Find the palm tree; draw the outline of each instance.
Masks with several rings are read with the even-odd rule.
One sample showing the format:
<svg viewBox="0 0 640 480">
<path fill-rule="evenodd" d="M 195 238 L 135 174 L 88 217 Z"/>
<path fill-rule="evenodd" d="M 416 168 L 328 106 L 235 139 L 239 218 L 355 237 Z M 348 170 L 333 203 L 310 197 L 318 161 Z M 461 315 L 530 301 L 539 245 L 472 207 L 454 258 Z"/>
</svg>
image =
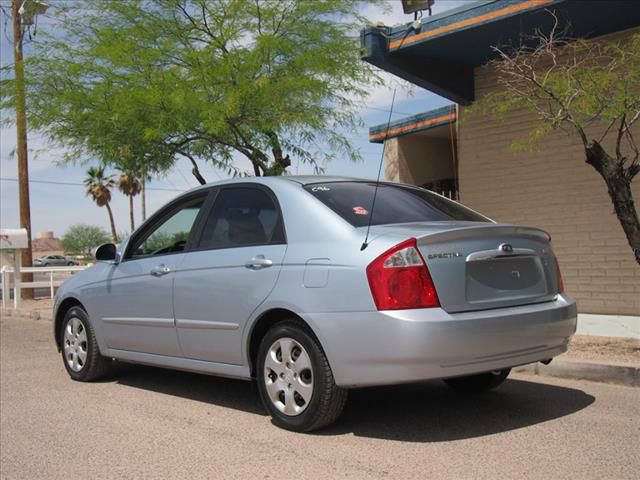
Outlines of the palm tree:
<svg viewBox="0 0 640 480">
<path fill-rule="evenodd" d="M 132 233 L 135 229 L 134 220 L 134 206 L 133 197 L 142 191 L 142 186 L 140 181 L 135 176 L 130 173 L 124 173 L 120 175 L 118 182 L 118 189 L 124 194 L 129 197 L 129 208 L 131 231 Z"/>
<path fill-rule="evenodd" d="M 110 204 L 111 198 L 111 189 L 115 187 L 115 181 L 109 176 L 105 175 L 103 167 L 90 167 L 87 172 L 87 175 L 84 181 L 86 188 L 86 195 L 91 197 L 99 207 L 105 206 L 109 216 L 112 236 L 114 243 L 118 243 L 118 239 L 116 231 L 114 219 Z"/>
</svg>

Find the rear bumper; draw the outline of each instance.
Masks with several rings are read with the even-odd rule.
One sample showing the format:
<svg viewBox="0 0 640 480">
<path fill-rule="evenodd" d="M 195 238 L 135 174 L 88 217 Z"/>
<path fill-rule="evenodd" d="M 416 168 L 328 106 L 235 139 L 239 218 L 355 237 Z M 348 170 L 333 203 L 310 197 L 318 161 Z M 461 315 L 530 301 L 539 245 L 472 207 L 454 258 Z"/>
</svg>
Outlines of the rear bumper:
<svg viewBox="0 0 640 480">
<path fill-rule="evenodd" d="M 539 304 L 472 312 L 450 314 L 439 308 L 377 312 L 358 312 L 319 314 L 311 314 L 309 319 L 326 352 L 338 385 L 344 387 L 384 385 L 458 376 L 517 366 L 552 358 L 566 351 L 569 340 L 576 330 L 577 312 L 575 301 L 564 293 L 552 301 Z"/>
</svg>

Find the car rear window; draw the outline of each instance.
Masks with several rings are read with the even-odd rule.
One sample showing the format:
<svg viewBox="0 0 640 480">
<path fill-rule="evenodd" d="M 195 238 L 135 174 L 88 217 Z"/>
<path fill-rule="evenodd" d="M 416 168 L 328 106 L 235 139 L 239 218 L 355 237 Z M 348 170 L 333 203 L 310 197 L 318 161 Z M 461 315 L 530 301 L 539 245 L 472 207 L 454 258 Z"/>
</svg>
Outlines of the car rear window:
<svg viewBox="0 0 640 480">
<path fill-rule="evenodd" d="M 375 189 L 375 182 L 333 182 L 305 185 L 305 189 L 347 221 L 356 227 L 367 226 L 371 215 L 371 225 L 377 225 L 432 221 L 447 221 L 456 220 L 460 221 L 489 222 L 489 219 L 457 203 L 424 189 L 385 183 L 379 184 L 374 211 L 371 211 Z"/>
</svg>

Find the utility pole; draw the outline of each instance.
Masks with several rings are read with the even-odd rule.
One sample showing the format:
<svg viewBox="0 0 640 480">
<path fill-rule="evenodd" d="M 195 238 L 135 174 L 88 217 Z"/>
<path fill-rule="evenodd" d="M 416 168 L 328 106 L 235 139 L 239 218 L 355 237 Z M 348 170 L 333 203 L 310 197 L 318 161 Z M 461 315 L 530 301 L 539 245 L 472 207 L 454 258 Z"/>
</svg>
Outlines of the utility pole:
<svg viewBox="0 0 640 480">
<path fill-rule="evenodd" d="M 12 0 L 13 38 L 16 92 L 15 96 L 16 108 L 17 149 L 18 167 L 20 226 L 27 230 L 28 248 L 22 250 L 22 267 L 32 267 L 32 240 L 30 206 L 27 143 L 25 90 L 23 53 L 23 41 L 24 35 L 21 7 L 21 0 Z M 25 299 L 33 298 L 33 289 L 24 289 L 22 294 Z M 30 282 L 33 278 L 33 274 L 22 274 L 22 281 Z"/>
<path fill-rule="evenodd" d="M 23 44 L 25 28 L 34 24 L 35 16 L 46 12 L 48 5 L 38 0 L 12 0 L 12 17 L 15 73 L 15 87 L 17 144 L 19 199 L 20 226 L 27 230 L 28 247 L 22 250 L 22 267 L 32 267 L 32 237 L 30 207 L 27 138 L 25 80 L 23 54 Z M 33 289 L 23 289 L 23 298 L 28 299 L 33 298 Z M 33 274 L 22 274 L 22 281 L 29 282 L 33 280 Z"/>
</svg>

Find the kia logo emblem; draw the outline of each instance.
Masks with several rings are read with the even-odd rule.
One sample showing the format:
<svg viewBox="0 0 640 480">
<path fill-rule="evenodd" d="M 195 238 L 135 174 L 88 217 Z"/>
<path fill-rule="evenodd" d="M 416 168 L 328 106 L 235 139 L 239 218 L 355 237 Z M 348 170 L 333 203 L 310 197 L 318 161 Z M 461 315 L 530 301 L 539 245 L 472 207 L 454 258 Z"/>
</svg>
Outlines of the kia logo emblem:
<svg viewBox="0 0 640 480">
<path fill-rule="evenodd" d="M 513 252 L 513 248 L 512 245 L 505 243 L 503 244 L 502 244 L 498 247 L 499 249 L 500 250 L 505 253 L 511 253 Z"/>
</svg>

